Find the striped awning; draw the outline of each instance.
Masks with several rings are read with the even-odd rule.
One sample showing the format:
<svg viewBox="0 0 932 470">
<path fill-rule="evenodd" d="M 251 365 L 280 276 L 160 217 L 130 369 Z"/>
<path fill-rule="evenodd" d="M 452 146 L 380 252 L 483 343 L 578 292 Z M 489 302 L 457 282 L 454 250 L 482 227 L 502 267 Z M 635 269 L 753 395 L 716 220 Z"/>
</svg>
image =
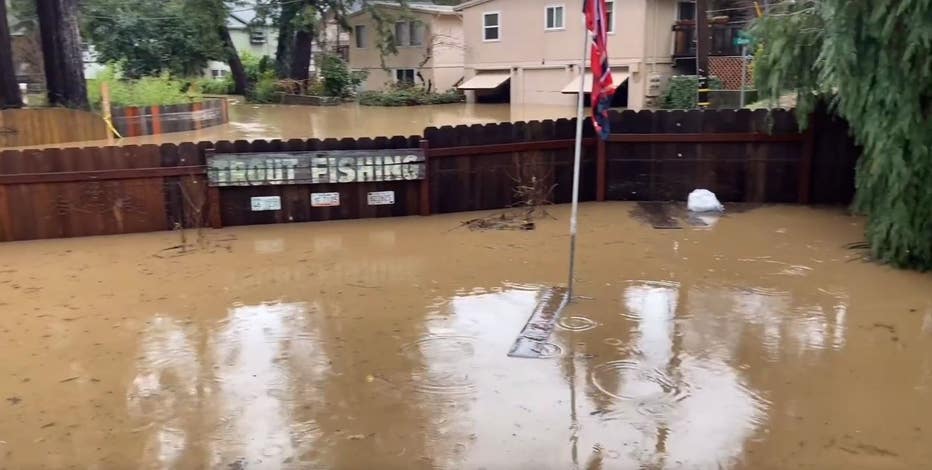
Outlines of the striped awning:
<svg viewBox="0 0 932 470">
<path fill-rule="evenodd" d="M 493 72 L 480 72 L 475 76 L 471 78 L 459 86 L 458 88 L 462 90 L 487 90 L 497 88 L 510 79 L 510 72 L 506 71 L 497 71 Z"/>
</svg>

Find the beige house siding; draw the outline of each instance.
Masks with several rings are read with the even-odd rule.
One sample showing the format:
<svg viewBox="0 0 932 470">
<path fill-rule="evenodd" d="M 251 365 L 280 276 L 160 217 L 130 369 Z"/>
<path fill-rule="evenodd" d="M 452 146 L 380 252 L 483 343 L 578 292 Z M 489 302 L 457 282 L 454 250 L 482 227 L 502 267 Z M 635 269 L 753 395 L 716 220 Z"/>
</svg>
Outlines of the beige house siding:
<svg viewBox="0 0 932 470">
<path fill-rule="evenodd" d="M 435 89 L 444 90 L 453 87 L 463 76 L 463 35 L 458 15 L 452 14 L 440 14 L 410 10 L 403 13 L 397 9 L 393 9 L 387 14 L 393 14 L 401 21 L 419 20 L 424 26 L 423 46 L 398 46 L 398 53 L 384 56 L 384 63 L 379 51 L 376 24 L 369 12 L 362 12 L 349 19 L 351 35 L 350 41 L 349 64 L 351 69 L 368 71 L 369 75 L 362 86 L 362 90 L 373 90 L 384 89 L 386 85 L 395 81 L 395 70 L 400 69 L 412 69 L 422 77 L 425 82 L 429 81 Z M 355 33 L 358 25 L 363 25 L 367 29 L 362 47 L 356 47 Z M 416 77 L 416 82 L 421 83 L 420 78 Z"/>
<path fill-rule="evenodd" d="M 467 79 L 484 70 L 512 70 L 511 101 L 515 103 L 556 104 L 574 104 L 575 95 L 560 92 L 576 73 L 582 52 L 584 28 L 582 17 L 582 0 L 490 0 L 482 2 L 469 2 L 459 7 L 466 41 L 464 55 Z M 634 109 L 645 108 L 648 92 L 648 75 L 657 74 L 666 77 L 671 73 L 671 27 L 675 18 L 676 0 L 615 0 L 614 31 L 609 34 L 609 61 L 614 71 L 629 73 L 628 90 L 628 107 Z M 484 41 L 483 21 L 485 13 L 500 12 L 500 39 L 496 41 Z M 556 5 L 564 6 L 564 28 L 556 30 L 546 30 L 545 25 L 546 7 Z"/>
</svg>

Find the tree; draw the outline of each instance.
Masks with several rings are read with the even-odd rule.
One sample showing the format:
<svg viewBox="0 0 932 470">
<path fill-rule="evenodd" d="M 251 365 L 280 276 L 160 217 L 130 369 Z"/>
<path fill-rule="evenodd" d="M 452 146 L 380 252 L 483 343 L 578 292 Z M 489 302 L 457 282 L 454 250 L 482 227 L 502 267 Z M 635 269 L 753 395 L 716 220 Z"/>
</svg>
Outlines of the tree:
<svg viewBox="0 0 932 470">
<path fill-rule="evenodd" d="M 373 7 L 368 0 L 261 0 L 258 5 L 259 14 L 271 18 L 279 30 L 279 40 L 275 59 L 277 75 L 282 78 L 290 78 L 296 80 L 307 80 L 308 72 L 314 39 L 324 32 L 329 21 L 336 21 L 342 28 L 348 28 L 347 16 L 356 9 Z M 394 0 L 399 5 L 406 5 L 408 0 Z"/>
<path fill-rule="evenodd" d="M 183 0 L 154 1 L 148 0 L 86 0 L 83 10 L 85 34 L 98 55 L 98 60 L 105 63 L 119 62 L 124 74 L 129 78 L 156 75 L 162 72 L 185 76 L 199 74 L 210 60 L 224 57 L 223 45 L 216 29 L 217 20 L 212 16 L 213 12 L 202 8 L 204 2 L 187 2 Z"/>
<path fill-rule="evenodd" d="M 125 75 L 130 78 L 153 75 L 166 71 L 176 75 L 199 75 L 209 60 L 221 60 L 229 64 L 234 84 L 234 93 L 246 94 L 251 85 L 227 28 L 227 20 L 236 2 L 220 0 L 87 0 L 84 7 L 87 34 L 102 62 L 120 62 Z"/>
<path fill-rule="evenodd" d="M 77 0 L 37 0 L 36 9 L 40 29 L 47 90 L 50 104 L 83 109 L 89 109 L 86 86 L 83 70 L 83 63 L 78 21 Z"/>
<path fill-rule="evenodd" d="M 7 19 L 6 3 L 5 0 L 0 0 L 0 109 L 7 108 L 17 108 L 22 106 L 22 102 L 14 68 L 10 31 Z"/>
<path fill-rule="evenodd" d="M 853 2 L 845 0 L 808 0 L 777 3 L 768 15 L 756 22 L 752 30 L 761 46 L 755 61 L 755 73 L 758 89 L 773 99 L 791 89 L 798 93 L 797 111 L 803 123 L 819 101 L 826 101 L 833 111 L 848 121 L 852 134 L 863 151 L 857 167 L 855 208 L 868 216 L 866 235 L 874 257 L 897 266 L 925 270 L 932 268 L 932 3 L 928 0 L 901 0 L 894 2 Z"/>
</svg>

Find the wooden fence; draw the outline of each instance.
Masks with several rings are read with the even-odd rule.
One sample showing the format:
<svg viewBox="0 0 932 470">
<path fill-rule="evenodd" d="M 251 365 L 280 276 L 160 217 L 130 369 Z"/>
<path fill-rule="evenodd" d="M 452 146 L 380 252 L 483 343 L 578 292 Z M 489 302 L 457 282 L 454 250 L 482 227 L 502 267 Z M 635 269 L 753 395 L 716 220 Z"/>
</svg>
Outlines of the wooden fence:
<svg viewBox="0 0 932 470">
<path fill-rule="evenodd" d="M 0 241 L 142 232 L 208 225 L 220 226 L 414 215 L 500 208 L 515 204 L 514 187 L 531 183 L 553 189 L 552 202 L 561 203 L 570 201 L 575 120 L 555 120 L 434 128 L 426 129 L 423 136 L 340 139 L 229 141 L 136 146 L 0 151 Z M 793 114 L 785 111 L 723 111 L 625 112 L 611 116 L 613 133 L 606 143 L 594 138 L 590 123 L 586 121 L 582 165 L 581 200 L 683 200 L 691 189 L 704 186 L 728 201 L 846 204 L 853 195 L 853 173 L 858 151 L 849 140 L 845 123 L 817 115 L 814 130 L 799 134 Z M 207 153 L 281 152 L 286 151 L 394 149 L 421 147 L 427 159 L 425 180 L 207 188 L 205 166 Z M 249 199 L 258 196 L 280 196 L 281 210 L 253 212 Z M 341 202 L 338 207 L 311 207 L 310 194 L 316 192 L 339 192 Z M 368 205 L 366 195 L 373 191 L 395 191 L 394 205 Z"/>
<path fill-rule="evenodd" d="M 91 112 L 60 108 L 30 108 L 21 109 L 0 110 L 0 148 L 9 147 L 46 145 L 70 142 L 107 139 L 109 133 L 102 117 Z"/>
</svg>

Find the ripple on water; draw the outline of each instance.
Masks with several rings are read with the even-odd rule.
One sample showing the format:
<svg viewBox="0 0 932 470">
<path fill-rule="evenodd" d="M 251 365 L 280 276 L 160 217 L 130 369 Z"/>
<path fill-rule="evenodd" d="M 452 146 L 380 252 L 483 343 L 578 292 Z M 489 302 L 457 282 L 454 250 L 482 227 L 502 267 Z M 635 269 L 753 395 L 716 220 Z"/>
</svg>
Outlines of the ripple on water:
<svg viewBox="0 0 932 470">
<path fill-rule="evenodd" d="M 602 393 L 617 400 L 635 401 L 639 403 L 643 409 L 650 411 L 653 406 L 660 406 L 664 403 L 682 400 L 688 396 L 688 388 L 686 384 L 678 383 L 662 371 L 652 368 L 645 368 L 636 361 L 628 360 L 617 360 L 599 364 L 593 368 L 590 375 L 592 384 Z"/>
<path fill-rule="evenodd" d="M 449 395 L 462 395 L 471 393 L 477 388 L 470 377 L 470 368 L 471 360 L 475 355 L 475 338 L 467 336 L 430 336 L 405 345 L 401 348 L 405 353 L 421 364 L 413 370 L 411 376 L 412 386 L 415 391 L 428 394 Z"/>
<path fill-rule="evenodd" d="M 558 321 L 557 326 L 562 329 L 569 331 L 578 332 L 590 330 L 595 328 L 599 325 L 594 320 L 580 316 L 571 316 L 567 317 L 561 317 Z"/>
<path fill-rule="evenodd" d="M 659 280 L 631 280 L 626 282 L 627 287 L 623 290 L 624 306 L 620 313 L 624 317 L 631 320 L 640 321 L 647 316 L 655 318 L 670 316 L 671 318 L 676 309 L 676 305 L 680 283 L 673 281 Z"/>
</svg>

